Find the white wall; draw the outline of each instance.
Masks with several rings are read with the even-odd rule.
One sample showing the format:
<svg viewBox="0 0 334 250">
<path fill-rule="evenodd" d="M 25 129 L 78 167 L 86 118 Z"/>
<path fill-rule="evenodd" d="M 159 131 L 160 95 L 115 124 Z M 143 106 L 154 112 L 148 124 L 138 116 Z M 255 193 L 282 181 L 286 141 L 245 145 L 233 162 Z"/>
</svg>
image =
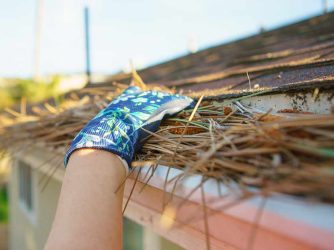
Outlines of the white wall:
<svg viewBox="0 0 334 250">
<path fill-rule="evenodd" d="M 33 170 L 32 178 L 33 180 L 33 213 L 29 213 L 19 199 L 19 189 L 17 160 L 15 161 L 11 173 L 9 189 L 10 208 L 9 247 L 10 250 L 38 250 L 43 249 L 45 243 L 53 220 L 60 191 L 61 183 L 51 178 L 48 183 L 45 189 L 42 192 L 42 186 L 38 183 L 44 178 L 43 184 L 47 177 L 37 170 Z"/>
</svg>

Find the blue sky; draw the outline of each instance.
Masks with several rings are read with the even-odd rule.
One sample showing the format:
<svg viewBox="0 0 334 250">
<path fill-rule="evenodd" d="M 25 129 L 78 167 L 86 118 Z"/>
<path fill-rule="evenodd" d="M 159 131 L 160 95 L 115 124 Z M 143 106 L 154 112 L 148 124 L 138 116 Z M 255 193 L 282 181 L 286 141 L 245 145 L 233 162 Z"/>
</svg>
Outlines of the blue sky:
<svg viewBox="0 0 334 250">
<path fill-rule="evenodd" d="M 130 58 L 139 66 L 148 66 L 187 53 L 189 41 L 196 41 L 200 49 L 249 35 L 258 32 L 260 26 L 269 29 L 288 23 L 322 13 L 322 0 L 316 0 L 184 0 L 90 0 L 91 18 L 92 70 L 96 73 L 111 73 L 127 68 Z M 44 21 L 42 29 L 41 50 L 41 70 L 43 74 L 84 72 L 85 62 L 83 31 L 83 0 L 44 0 Z M 26 77 L 31 75 L 33 71 L 34 26 L 35 18 L 36 0 L 0 0 L 0 76 L 17 76 Z M 334 10 L 334 0 L 328 0 L 329 10 Z"/>
</svg>

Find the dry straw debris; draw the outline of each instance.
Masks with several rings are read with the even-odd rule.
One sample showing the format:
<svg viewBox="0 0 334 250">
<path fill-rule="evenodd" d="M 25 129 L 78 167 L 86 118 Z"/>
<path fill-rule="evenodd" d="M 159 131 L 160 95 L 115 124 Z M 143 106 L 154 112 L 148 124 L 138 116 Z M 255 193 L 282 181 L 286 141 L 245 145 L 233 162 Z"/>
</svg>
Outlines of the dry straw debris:
<svg viewBox="0 0 334 250">
<path fill-rule="evenodd" d="M 267 196 L 277 193 L 281 193 L 310 198 L 328 202 L 334 202 L 334 115 L 300 114 L 272 114 L 266 111 L 262 113 L 242 104 L 244 97 L 220 101 L 203 100 L 195 110 L 185 110 L 176 116 L 163 122 L 156 133 L 149 133 L 149 138 L 133 163 L 136 168 L 151 163 L 153 167 L 159 164 L 185 170 L 182 176 L 177 179 L 181 181 L 183 177 L 193 174 L 200 174 L 207 178 L 213 178 L 231 188 L 237 188 L 245 193 L 253 191 Z M 35 107 L 29 112 L 15 112 L 8 109 L 8 114 L 1 116 L 6 117 L 7 125 L 0 126 L 0 147 L 5 150 L 15 152 L 32 144 L 39 145 L 62 155 L 74 136 L 96 113 L 107 105 L 112 99 L 123 91 L 126 85 L 115 84 L 109 87 L 85 88 L 78 92 L 67 95 L 66 100 L 61 106 L 56 107 L 46 103 Z M 192 113 L 193 117 L 189 119 Z"/>
</svg>

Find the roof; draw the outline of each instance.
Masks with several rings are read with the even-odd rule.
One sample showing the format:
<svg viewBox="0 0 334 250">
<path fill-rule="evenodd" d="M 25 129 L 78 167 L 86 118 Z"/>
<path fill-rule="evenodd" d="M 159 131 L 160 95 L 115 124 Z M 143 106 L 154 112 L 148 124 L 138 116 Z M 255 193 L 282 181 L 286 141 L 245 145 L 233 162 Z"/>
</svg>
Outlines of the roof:
<svg viewBox="0 0 334 250">
<path fill-rule="evenodd" d="M 157 83 L 174 87 L 185 92 L 220 89 L 232 92 L 238 92 L 249 89 L 248 73 L 251 83 L 251 87 L 288 89 L 299 87 L 303 88 L 318 86 L 332 87 L 334 80 L 334 12 L 326 14 L 273 30 L 265 32 L 243 39 L 224 44 L 203 50 L 197 53 L 188 55 L 144 69 L 138 72 L 146 83 Z M 129 74 L 116 74 L 110 78 L 107 84 L 114 81 L 129 82 L 131 77 Z"/>
</svg>

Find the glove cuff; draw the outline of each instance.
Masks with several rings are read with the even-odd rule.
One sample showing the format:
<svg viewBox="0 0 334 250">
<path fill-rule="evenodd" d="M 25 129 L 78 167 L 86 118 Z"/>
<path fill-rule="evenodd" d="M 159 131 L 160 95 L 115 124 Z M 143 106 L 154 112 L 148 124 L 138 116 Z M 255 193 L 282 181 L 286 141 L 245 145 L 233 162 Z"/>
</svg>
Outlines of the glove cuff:
<svg viewBox="0 0 334 250">
<path fill-rule="evenodd" d="M 71 146 L 67 151 L 64 158 L 64 164 L 65 168 L 66 168 L 69 161 L 70 157 L 76 150 L 85 149 L 91 149 L 102 150 L 115 154 L 120 160 L 123 164 L 127 172 L 128 172 L 130 167 L 131 161 L 128 156 L 125 155 L 121 152 L 115 149 L 106 147 L 107 146 L 101 145 L 95 145 L 93 146 L 81 146 L 79 147 Z"/>
<path fill-rule="evenodd" d="M 64 164 L 66 168 L 70 157 L 73 152 L 78 149 L 87 148 L 103 150 L 113 153 L 119 156 L 125 164 L 126 167 L 129 168 L 134 154 L 134 146 L 133 142 L 138 138 L 138 132 L 134 128 L 134 126 L 130 123 L 124 123 L 124 117 L 117 118 L 113 117 L 100 116 L 98 115 L 85 126 L 78 134 L 74 139 L 70 147 L 67 151 L 64 158 Z M 111 112 L 108 116 L 114 116 Z M 119 115 L 123 117 L 123 114 Z"/>
</svg>

